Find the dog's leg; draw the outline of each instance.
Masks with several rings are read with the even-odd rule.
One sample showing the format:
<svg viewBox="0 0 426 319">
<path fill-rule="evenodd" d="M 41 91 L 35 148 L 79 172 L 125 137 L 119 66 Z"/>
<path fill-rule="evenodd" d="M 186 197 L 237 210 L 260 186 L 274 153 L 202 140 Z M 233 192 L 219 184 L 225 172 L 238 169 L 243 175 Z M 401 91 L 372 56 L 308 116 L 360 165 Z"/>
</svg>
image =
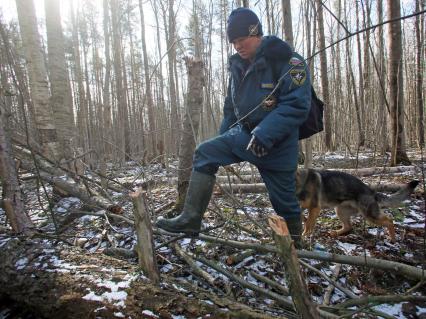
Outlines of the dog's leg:
<svg viewBox="0 0 426 319">
<path fill-rule="evenodd" d="M 316 207 L 308 209 L 308 215 L 304 225 L 304 230 L 302 236 L 306 237 L 312 234 L 315 226 L 316 221 L 320 213 L 320 207 Z"/>
<path fill-rule="evenodd" d="M 377 225 L 382 226 L 387 228 L 392 243 L 396 242 L 395 227 L 392 218 L 386 215 L 384 212 L 380 211 L 380 215 L 376 218 L 372 218 L 370 217 L 366 218 L 371 222 Z"/>
<path fill-rule="evenodd" d="M 335 209 L 336 213 L 342 224 L 342 226 L 340 230 L 330 232 L 331 237 L 336 237 L 347 233 L 351 231 L 352 229 L 351 220 L 351 216 L 355 215 L 354 208 L 353 208 L 349 206 L 337 206 Z"/>
</svg>

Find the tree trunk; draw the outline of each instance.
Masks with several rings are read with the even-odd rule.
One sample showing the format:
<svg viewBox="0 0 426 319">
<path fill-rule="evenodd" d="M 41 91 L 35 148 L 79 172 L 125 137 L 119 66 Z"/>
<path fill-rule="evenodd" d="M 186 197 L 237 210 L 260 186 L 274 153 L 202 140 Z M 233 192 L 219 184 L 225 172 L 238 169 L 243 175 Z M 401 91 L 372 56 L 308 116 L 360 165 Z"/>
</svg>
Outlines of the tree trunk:
<svg viewBox="0 0 426 319">
<path fill-rule="evenodd" d="M 283 24 L 282 22 L 282 25 L 285 37 L 285 41 L 294 49 L 293 32 L 292 23 L 291 4 L 290 0 L 282 0 Z"/>
<path fill-rule="evenodd" d="M 154 106 L 151 87 L 151 81 L 149 72 L 149 62 L 145 37 L 145 29 L 144 12 L 143 7 L 142 0 L 139 0 L 139 6 L 141 22 L 141 37 L 143 57 L 144 69 L 145 91 L 145 96 L 143 100 L 144 101 L 143 105 L 147 105 L 148 117 L 149 129 L 150 133 L 149 137 L 152 153 L 152 157 L 156 157 L 158 155 L 157 146 L 157 139 L 155 118 L 154 111 Z"/>
<path fill-rule="evenodd" d="M 298 260 L 297 253 L 292 240 L 286 223 L 283 218 L 277 215 L 271 215 L 268 219 L 269 224 L 273 231 L 274 231 L 273 236 L 278 251 L 284 263 L 286 272 L 286 276 L 288 280 L 290 293 L 297 312 L 302 319 L 319 319 L 320 317 L 318 311 L 310 297 L 310 295 L 305 280 L 300 270 L 300 265 Z"/>
<path fill-rule="evenodd" d="M 402 42 L 401 21 L 399 20 L 389 24 L 388 39 L 389 51 L 389 70 L 388 74 L 389 82 L 389 99 L 391 115 L 391 130 L 392 138 L 391 161 L 392 166 L 399 164 L 409 165 L 410 161 L 406 153 L 404 137 L 404 102 L 403 85 Z M 397 18 L 401 16 L 400 0 L 387 0 L 387 5 L 389 20 Z"/>
<path fill-rule="evenodd" d="M 185 60 L 188 74 L 188 89 L 186 110 L 184 118 L 183 129 L 181 137 L 179 152 L 178 187 L 178 198 L 175 207 L 176 211 L 181 211 L 186 198 L 186 194 L 192 169 L 192 159 L 196 144 L 196 140 L 200 121 L 201 107 L 203 104 L 203 85 L 204 81 L 203 76 L 203 66 L 201 60 L 197 59 L 186 58 Z"/>
<path fill-rule="evenodd" d="M 52 95 L 50 101 L 54 116 L 57 130 L 60 147 L 60 157 L 67 160 L 72 158 L 72 151 L 71 144 L 74 134 L 73 104 L 70 85 L 65 57 L 65 47 L 61 24 L 60 7 L 60 2 L 56 0 L 45 0 L 46 25 L 47 35 L 49 75 Z"/>
<path fill-rule="evenodd" d="M 358 146 L 365 146 L 364 117 L 364 111 L 365 107 L 364 103 L 365 99 L 364 93 L 365 91 L 363 85 L 363 79 L 364 75 L 363 70 L 363 62 L 361 52 L 362 51 L 361 46 L 361 35 L 357 33 L 356 38 L 357 43 L 358 73 L 358 95 L 359 99 L 356 103 L 358 106 L 357 113 L 357 120 L 359 117 L 358 130 L 358 135 L 359 137 Z M 358 1 L 355 2 L 356 9 L 355 7 L 356 15 L 356 20 L 357 30 L 361 29 L 360 20 L 359 16 L 361 12 L 360 11 Z M 353 89 L 356 90 L 355 84 Z M 355 82 L 355 79 L 352 80 Z"/>
<path fill-rule="evenodd" d="M 383 155 L 389 148 L 387 129 L 387 118 L 389 113 L 387 107 L 386 92 L 384 92 L 384 88 L 386 76 L 385 66 L 384 45 L 384 27 L 379 25 L 378 30 L 378 40 L 379 44 L 377 57 L 379 62 L 379 69 L 378 80 L 382 83 L 379 96 L 379 113 L 378 113 L 380 129 L 380 135 L 382 139 L 380 149 Z M 381 23 L 383 22 L 383 0 L 377 0 L 377 6 L 378 22 Z"/>
<path fill-rule="evenodd" d="M 171 134 L 174 138 L 169 141 L 170 148 L 172 152 L 176 153 L 178 150 L 180 134 L 180 122 L 178 109 L 179 105 L 176 90 L 175 72 L 176 56 L 176 43 L 177 39 L 176 34 L 174 6 L 174 0 L 167 0 L 168 9 L 165 8 L 162 2 L 160 2 L 164 20 L 164 27 L 166 38 L 168 62 L 169 102 L 170 112 L 170 122 Z"/>
<path fill-rule="evenodd" d="M 130 197 L 133 203 L 133 213 L 135 222 L 134 223 L 137 239 L 137 243 L 136 248 L 138 256 L 138 260 L 139 264 L 146 275 L 155 284 L 159 284 L 160 280 L 160 275 L 156 259 L 152 229 L 151 220 L 151 216 L 147 208 L 145 194 L 140 190 L 129 194 Z"/>
<path fill-rule="evenodd" d="M 162 63 L 159 63 L 157 76 L 159 84 L 157 92 L 158 109 L 159 109 L 161 113 L 159 121 L 160 122 L 160 126 L 164 128 L 168 126 L 167 121 L 165 114 L 166 112 L 166 106 L 164 94 L 164 86 L 163 70 Z M 170 150 L 167 150 L 164 146 L 166 142 L 166 133 L 164 129 L 159 134 L 157 145 L 160 157 L 160 161 L 165 165 L 169 153 L 170 155 Z M 156 45 L 157 49 L 157 53 L 160 58 L 163 54 L 162 51 L 161 42 L 160 27 L 158 13 L 157 1 L 151 1 L 154 13 L 156 24 L 156 33 L 157 41 Z"/>
<path fill-rule="evenodd" d="M 113 35 L 113 46 L 114 68 L 117 103 L 118 117 L 118 126 L 120 127 L 119 142 L 121 145 L 121 160 L 128 160 L 130 151 L 129 132 L 128 109 L 126 94 L 126 89 L 123 83 L 123 77 L 126 74 L 123 72 L 122 49 L 120 19 L 120 12 L 121 12 L 118 0 L 111 0 L 112 31 Z"/>
<path fill-rule="evenodd" d="M 332 144 L 332 133 L 331 129 L 332 109 L 330 106 L 329 88 L 328 73 L 327 57 L 325 49 L 325 37 L 324 28 L 323 9 L 321 0 L 316 0 L 317 12 L 318 32 L 319 50 L 321 50 L 320 57 L 321 84 L 322 88 L 322 94 L 324 101 L 325 107 L 324 111 L 325 129 L 325 145 L 327 150 L 331 150 L 335 147 Z"/>
<path fill-rule="evenodd" d="M 109 11 L 109 0 L 103 0 L 103 30 L 105 46 L 105 73 L 103 86 L 102 105 L 103 107 L 101 112 L 102 116 L 100 133 L 102 146 L 102 152 L 100 155 L 100 171 L 103 176 L 106 176 L 107 164 L 106 166 L 107 160 L 111 158 L 110 134 L 112 133 L 111 114 L 110 81 L 111 83 L 111 70 L 110 47 Z M 107 188 L 107 181 L 105 178 L 101 178 L 102 187 Z"/>
<path fill-rule="evenodd" d="M 417 15 L 415 21 L 416 45 L 417 43 L 416 52 L 416 98 L 418 114 L 417 121 L 417 127 L 418 143 L 419 147 L 424 147 L 425 145 L 424 115 L 424 104 L 423 77 L 424 67 L 423 69 L 424 61 L 422 58 L 424 50 L 424 43 L 425 39 L 424 30 L 424 15 Z M 416 6 L 416 11 L 419 12 L 424 9 L 424 1 L 420 0 L 415 0 Z"/>
<path fill-rule="evenodd" d="M 77 110 L 78 143 L 79 146 L 83 148 L 83 154 L 89 150 L 89 146 L 88 119 L 87 103 L 84 84 L 83 73 L 81 63 L 80 47 L 79 32 L 79 22 L 75 15 L 73 6 L 73 2 L 70 2 L 71 10 L 72 34 L 73 50 L 74 70 L 74 74 L 75 80 L 77 84 L 77 91 L 74 96 L 76 100 Z"/>
<path fill-rule="evenodd" d="M 38 133 L 38 139 L 43 147 L 46 155 L 56 157 L 58 153 L 57 133 L 53 118 L 53 113 L 49 103 L 49 87 L 43 54 L 43 50 L 41 45 L 34 5 L 33 0 L 16 0 L 16 4 L 18 13 L 18 17 L 22 40 L 23 50 L 26 61 L 29 79 L 30 92 L 35 114 L 36 126 Z"/>
<path fill-rule="evenodd" d="M 3 206 L 8 220 L 14 232 L 21 233 L 29 235 L 33 226 L 32 221 L 26 213 L 17 173 L 11 147 L 10 136 L 8 129 L 11 114 L 7 112 L 1 105 L 0 110 L 0 177 L 2 181 L 3 199 Z"/>
</svg>

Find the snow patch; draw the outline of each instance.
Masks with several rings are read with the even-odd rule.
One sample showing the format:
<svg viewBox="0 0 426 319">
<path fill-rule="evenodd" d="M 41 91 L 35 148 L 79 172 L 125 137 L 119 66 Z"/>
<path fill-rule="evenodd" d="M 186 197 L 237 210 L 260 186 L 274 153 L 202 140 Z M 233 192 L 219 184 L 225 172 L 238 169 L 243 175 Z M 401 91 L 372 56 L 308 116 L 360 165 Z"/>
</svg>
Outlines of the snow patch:
<svg viewBox="0 0 426 319">
<path fill-rule="evenodd" d="M 159 318 L 159 316 L 154 314 L 152 311 L 148 310 L 144 310 L 143 309 L 142 314 L 156 318 Z"/>
<path fill-rule="evenodd" d="M 0 248 L 7 244 L 11 239 L 12 238 L 4 238 L 6 239 L 2 239 L 0 242 Z"/>
<path fill-rule="evenodd" d="M 402 318 L 400 319 L 406 318 L 402 313 L 402 303 L 398 304 L 384 304 L 377 306 L 373 307 L 373 309 L 380 311 L 389 315 L 392 315 L 396 317 L 397 318 Z"/>
<path fill-rule="evenodd" d="M 118 307 L 125 308 L 125 302 L 128 295 L 126 291 L 120 290 L 130 287 L 130 283 L 138 276 L 134 275 L 126 275 L 123 281 L 115 282 L 109 280 L 105 280 L 97 279 L 95 282 L 97 286 L 103 288 L 107 288 L 109 291 L 104 292 L 100 295 L 95 294 L 94 292 L 89 289 L 89 293 L 81 298 L 83 299 L 102 302 L 108 302 L 113 304 Z"/>
<path fill-rule="evenodd" d="M 28 258 L 24 257 L 25 258 L 22 258 L 17 261 L 16 260 L 15 266 L 17 270 L 19 270 L 24 269 L 27 265 L 29 261 Z"/>
</svg>

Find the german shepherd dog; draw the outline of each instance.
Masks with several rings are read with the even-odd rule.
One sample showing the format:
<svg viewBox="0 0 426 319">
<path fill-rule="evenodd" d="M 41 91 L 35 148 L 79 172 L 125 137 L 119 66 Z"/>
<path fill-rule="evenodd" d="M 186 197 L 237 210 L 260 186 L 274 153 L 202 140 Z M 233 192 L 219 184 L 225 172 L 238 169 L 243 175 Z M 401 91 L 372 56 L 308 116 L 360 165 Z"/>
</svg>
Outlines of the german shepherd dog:
<svg viewBox="0 0 426 319">
<path fill-rule="evenodd" d="M 336 231 L 333 231 L 330 235 L 334 237 L 347 233 L 352 230 L 351 217 L 361 213 L 368 221 L 378 225 L 386 227 L 392 242 L 395 242 L 395 229 L 392 218 L 384 213 L 380 208 L 396 206 L 407 199 L 419 182 L 415 180 L 408 183 L 401 189 L 388 197 L 383 194 L 377 193 L 365 184 L 359 179 L 352 175 L 343 172 L 308 169 L 299 169 L 296 175 L 296 195 L 299 201 L 301 208 L 308 209 L 308 215 L 304 225 L 303 236 L 308 236 L 312 234 L 317 219 L 322 208 L 335 208 L 336 213 L 342 224 L 342 228 Z"/>
</svg>

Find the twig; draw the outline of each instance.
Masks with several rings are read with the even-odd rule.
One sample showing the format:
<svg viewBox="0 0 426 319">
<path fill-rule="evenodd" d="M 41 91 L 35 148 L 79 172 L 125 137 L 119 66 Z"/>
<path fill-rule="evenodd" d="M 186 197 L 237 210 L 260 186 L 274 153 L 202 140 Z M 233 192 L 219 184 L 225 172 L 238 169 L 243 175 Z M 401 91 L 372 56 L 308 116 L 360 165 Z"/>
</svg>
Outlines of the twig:
<svg viewBox="0 0 426 319">
<path fill-rule="evenodd" d="M 215 263 L 202 257 L 198 256 L 194 256 L 194 260 L 195 259 L 210 267 L 234 281 L 241 285 L 241 286 L 249 289 L 266 296 L 276 301 L 284 307 L 291 310 L 294 310 L 294 307 L 292 301 L 268 290 L 259 287 L 246 281 L 239 276 L 236 275 L 227 270 Z"/>
<path fill-rule="evenodd" d="M 190 254 L 185 252 L 181 249 L 177 243 L 174 243 L 173 247 L 177 253 L 181 258 L 185 260 L 185 261 L 190 267 L 192 271 L 195 275 L 200 277 L 202 278 L 208 283 L 212 286 L 214 286 L 214 283 L 215 279 L 208 273 L 196 264 L 194 260 Z"/>
<path fill-rule="evenodd" d="M 300 263 L 305 267 L 316 273 L 318 275 L 327 281 L 332 285 L 340 290 L 346 295 L 350 298 L 357 298 L 357 295 L 356 295 L 349 290 L 345 288 L 336 281 L 331 279 L 322 272 L 319 270 L 313 267 L 307 263 L 302 260 L 300 260 Z"/>
<path fill-rule="evenodd" d="M 285 286 L 281 285 L 276 282 L 272 280 L 253 271 L 250 271 L 250 274 L 258 280 L 259 280 L 265 283 L 271 287 L 276 289 L 282 292 L 283 295 L 287 296 L 290 294 L 289 290 Z"/>
<path fill-rule="evenodd" d="M 323 301 L 323 305 L 329 305 L 332 293 L 333 293 L 335 286 L 334 284 L 330 283 L 330 285 L 328 286 L 324 295 Z M 333 279 L 335 282 L 338 278 L 341 268 L 342 265 L 337 263 L 333 271 Z"/>
</svg>

